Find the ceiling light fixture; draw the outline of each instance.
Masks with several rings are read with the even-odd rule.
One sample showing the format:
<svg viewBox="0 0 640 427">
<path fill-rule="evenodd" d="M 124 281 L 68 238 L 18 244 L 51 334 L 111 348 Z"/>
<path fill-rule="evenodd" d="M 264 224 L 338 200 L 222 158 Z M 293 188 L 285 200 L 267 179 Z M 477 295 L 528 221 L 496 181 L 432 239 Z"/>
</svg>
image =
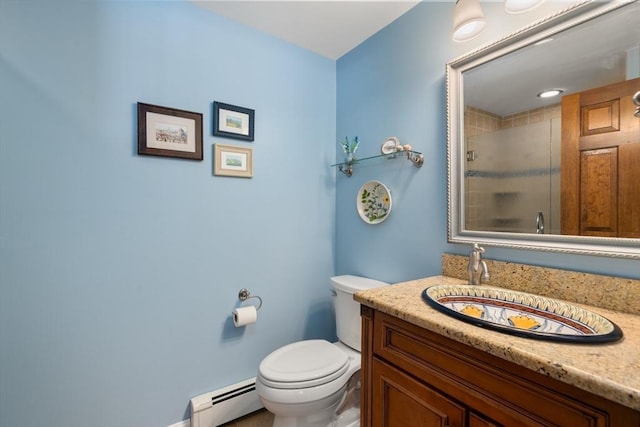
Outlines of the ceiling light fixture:
<svg viewBox="0 0 640 427">
<path fill-rule="evenodd" d="M 552 89 L 550 90 L 546 90 L 537 94 L 538 98 L 548 98 L 556 96 L 561 94 L 564 91 L 561 89 Z"/>
<path fill-rule="evenodd" d="M 527 12 L 532 10 L 536 8 L 542 4 L 544 0 L 505 0 L 505 11 L 510 14 L 518 14 Z"/>
<path fill-rule="evenodd" d="M 462 42 L 470 40 L 480 34 L 486 26 L 486 21 L 480 5 L 480 0 L 457 0 L 454 11 L 453 26 L 453 40 L 457 42 Z"/>
<path fill-rule="evenodd" d="M 453 18 L 453 31 L 452 40 L 458 42 L 464 42 L 472 39 L 479 35 L 485 28 L 487 23 L 480 5 L 480 0 L 456 0 Z M 510 14 L 520 14 L 534 9 L 544 2 L 544 0 L 505 0 L 505 11 Z"/>
</svg>

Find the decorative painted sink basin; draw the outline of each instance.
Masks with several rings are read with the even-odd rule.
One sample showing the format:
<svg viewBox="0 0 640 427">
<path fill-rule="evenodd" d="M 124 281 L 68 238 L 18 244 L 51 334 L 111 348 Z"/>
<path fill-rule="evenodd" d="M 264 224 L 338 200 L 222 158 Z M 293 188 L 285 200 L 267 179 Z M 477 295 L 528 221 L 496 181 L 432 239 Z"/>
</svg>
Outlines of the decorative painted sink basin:
<svg viewBox="0 0 640 427">
<path fill-rule="evenodd" d="M 439 285 L 426 288 L 422 294 L 423 300 L 435 309 L 455 318 L 475 325 L 518 336 L 544 340 L 580 343 L 603 343 L 616 341 L 622 338 L 623 333 L 614 323 L 596 313 L 566 302 L 522 292 L 484 286 L 458 285 Z"/>
</svg>

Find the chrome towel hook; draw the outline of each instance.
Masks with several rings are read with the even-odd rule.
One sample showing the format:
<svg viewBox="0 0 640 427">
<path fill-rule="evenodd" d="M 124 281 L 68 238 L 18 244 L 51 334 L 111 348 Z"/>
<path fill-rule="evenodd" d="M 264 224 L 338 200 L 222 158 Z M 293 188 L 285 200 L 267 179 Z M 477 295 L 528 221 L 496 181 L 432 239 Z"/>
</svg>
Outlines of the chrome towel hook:
<svg viewBox="0 0 640 427">
<path fill-rule="evenodd" d="M 262 305 L 262 299 L 261 297 L 256 295 L 256 296 L 250 294 L 250 293 L 246 288 L 242 288 L 239 292 L 238 296 L 239 300 L 243 302 L 247 300 L 247 299 L 254 298 L 258 299 L 259 303 L 256 308 L 256 311 L 260 309 Z"/>
</svg>

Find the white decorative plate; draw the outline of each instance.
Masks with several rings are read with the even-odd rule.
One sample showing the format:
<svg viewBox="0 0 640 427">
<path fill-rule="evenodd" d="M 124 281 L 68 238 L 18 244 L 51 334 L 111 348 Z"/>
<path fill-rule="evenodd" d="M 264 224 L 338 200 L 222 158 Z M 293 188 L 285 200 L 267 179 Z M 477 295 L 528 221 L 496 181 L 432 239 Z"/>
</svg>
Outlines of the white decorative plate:
<svg viewBox="0 0 640 427">
<path fill-rule="evenodd" d="M 378 224 L 387 219 L 391 211 L 392 205 L 391 192 L 384 184 L 378 181 L 367 181 L 360 189 L 357 195 L 356 204 L 358 213 L 364 222 L 371 224 Z"/>
</svg>

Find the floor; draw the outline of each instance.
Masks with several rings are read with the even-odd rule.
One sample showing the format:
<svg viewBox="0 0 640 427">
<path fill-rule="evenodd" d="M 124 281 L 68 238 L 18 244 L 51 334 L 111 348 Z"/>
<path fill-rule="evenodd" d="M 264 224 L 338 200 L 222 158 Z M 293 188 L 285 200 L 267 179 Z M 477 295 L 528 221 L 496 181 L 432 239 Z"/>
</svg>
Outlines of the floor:
<svg viewBox="0 0 640 427">
<path fill-rule="evenodd" d="M 272 427 L 273 421 L 273 416 L 274 415 L 263 409 L 252 413 L 243 417 L 223 425 L 220 427 Z"/>
</svg>

